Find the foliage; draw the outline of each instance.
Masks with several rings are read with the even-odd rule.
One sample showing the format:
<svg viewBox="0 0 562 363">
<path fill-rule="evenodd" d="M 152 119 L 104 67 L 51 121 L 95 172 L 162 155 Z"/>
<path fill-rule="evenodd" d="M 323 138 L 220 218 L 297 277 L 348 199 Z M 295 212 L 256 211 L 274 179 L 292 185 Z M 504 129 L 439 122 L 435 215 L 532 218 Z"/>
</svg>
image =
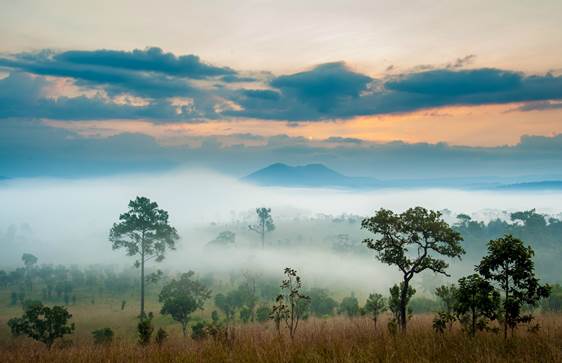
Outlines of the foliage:
<svg viewBox="0 0 562 363">
<path fill-rule="evenodd" d="M 249 229 L 259 234 L 261 238 L 262 248 L 264 248 L 265 244 L 265 236 L 266 232 L 272 232 L 275 228 L 271 214 L 271 208 L 256 208 L 256 212 L 258 219 L 257 224 L 248 226 Z"/>
<path fill-rule="evenodd" d="M 378 236 L 376 239 L 368 238 L 363 241 L 367 246 L 377 252 L 377 257 L 381 262 L 391 265 L 396 265 L 403 274 L 403 289 L 399 299 L 398 323 L 401 329 L 405 331 L 407 323 L 407 293 L 410 282 L 414 275 L 426 270 L 430 270 L 436 273 L 447 275 L 446 271 L 448 264 L 445 260 L 438 258 L 439 255 L 454 258 L 459 257 L 465 252 L 460 243 L 462 239 L 461 235 L 450 227 L 446 222 L 441 219 L 441 212 L 433 211 L 420 207 L 409 209 L 399 215 L 389 210 L 381 209 L 372 217 L 362 220 L 362 228 L 367 230 Z M 409 254 L 412 250 L 417 253 L 413 256 Z"/>
<path fill-rule="evenodd" d="M 328 293 L 329 292 L 325 289 L 314 288 L 309 290 L 307 294 L 310 298 L 309 308 L 312 314 L 319 317 L 330 316 L 334 315 L 334 311 L 338 304 Z"/>
<path fill-rule="evenodd" d="M 148 315 L 142 318 L 137 325 L 138 343 L 142 346 L 146 346 L 150 344 L 151 339 L 154 329 L 152 322 L 153 314 L 149 313 Z"/>
<path fill-rule="evenodd" d="M 181 274 L 179 279 L 173 279 L 163 287 L 159 295 L 159 302 L 163 304 L 161 310 L 161 314 L 166 315 L 170 315 L 173 319 L 181 324 L 183 335 L 186 336 L 186 329 L 192 313 L 199 309 L 203 309 L 204 302 L 210 297 L 211 292 L 203 285 L 198 281 L 192 279 L 194 272 L 190 272 Z"/>
<path fill-rule="evenodd" d="M 112 343 L 113 341 L 114 333 L 112 329 L 110 328 L 103 328 L 96 330 L 92 331 L 92 335 L 94 339 L 94 343 L 97 345 L 107 345 Z"/>
<path fill-rule="evenodd" d="M 502 291 L 502 316 L 504 323 L 504 338 L 507 338 L 507 329 L 510 328 L 512 334 L 519 323 L 530 322 L 533 318 L 532 314 L 522 315 L 523 306 L 536 306 L 541 298 L 548 297 L 550 290 L 549 285 L 540 285 L 534 273 L 533 251 L 530 246 L 525 246 L 523 241 L 510 235 L 505 236 L 488 242 L 488 253 L 475 269 L 486 279 L 495 282 Z"/>
<path fill-rule="evenodd" d="M 22 317 L 18 318 L 12 318 L 7 322 L 14 336 L 25 335 L 43 343 L 50 349 L 55 340 L 71 333 L 75 329 L 74 324 L 67 325 L 72 316 L 65 307 L 59 306 L 48 307 L 36 302 L 27 306 Z"/>
<path fill-rule="evenodd" d="M 129 210 L 119 216 L 119 223 L 115 223 L 110 231 L 109 239 L 112 243 L 113 250 L 124 248 L 129 256 L 138 256 L 139 259 L 135 262 L 135 266 L 140 266 L 141 270 L 141 300 L 140 315 L 141 321 L 144 317 L 144 288 L 145 282 L 144 269 L 145 263 L 154 258 L 158 262 L 163 260 L 167 249 L 175 249 L 176 242 L 179 238 L 175 228 L 169 225 L 168 221 L 169 217 L 166 211 L 158 208 L 158 204 L 145 197 L 138 197 L 128 203 Z"/>
<path fill-rule="evenodd" d="M 279 330 L 280 322 L 284 321 L 287 329 L 292 340 L 294 339 L 299 323 L 302 319 L 307 306 L 310 300 L 310 297 L 302 293 L 302 284 L 300 276 L 298 276 L 296 270 L 289 268 L 285 268 L 284 273 L 286 277 L 280 285 L 282 292 L 276 299 L 276 302 L 272 309 L 271 317 L 275 321 L 277 329 Z"/>
<path fill-rule="evenodd" d="M 477 274 L 474 274 L 469 276 L 459 279 L 458 283 L 459 287 L 455 294 L 456 301 L 454 307 L 454 311 L 465 328 L 471 336 L 475 335 L 477 330 L 488 330 L 488 320 L 493 320 L 497 318 L 497 311 L 500 300 L 499 294 L 490 283 Z"/>
<path fill-rule="evenodd" d="M 159 347 L 162 347 L 168 337 L 168 333 L 162 328 L 159 328 L 156 334 L 155 339 L 156 342 Z"/>
<path fill-rule="evenodd" d="M 264 322 L 268 320 L 270 315 L 271 309 L 269 306 L 265 305 L 262 305 L 258 307 L 256 311 L 256 320 L 259 322 Z"/>
<path fill-rule="evenodd" d="M 207 333 L 206 329 L 207 325 L 205 322 L 201 321 L 196 323 L 191 326 L 191 338 L 195 340 L 201 340 L 207 337 Z"/>
<path fill-rule="evenodd" d="M 394 323 L 397 324 L 399 323 L 401 314 L 401 298 L 404 294 L 406 298 L 405 302 L 407 309 L 407 318 L 410 319 L 412 314 L 412 310 L 408 306 L 410 300 L 416 291 L 412 286 L 408 286 L 406 294 L 404 291 L 404 284 L 400 282 L 400 285 L 395 285 L 389 289 L 390 295 L 388 302 L 388 308 L 391 312 L 393 316 Z"/>
<path fill-rule="evenodd" d="M 344 297 L 339 305 L 339 312 L 340 314 L 344 314 L 350 317 L 358 316 L 360 313 L 360 309 L 358 301 L 354 294 L 350 295 L 352 296 Z"/>
<path fill-rule="evenodd" d="M 224 231 L 220 232 L 218 236 L 213 240 L 207 243 L 207 246 L 214 247 L 220 247 L 222 248 L 231 246 L 235 244 L 236 240 L 236 235 L 234 232 L 230 231 L 226 230 L 228 231 Z"/>
<path fill-rule="evenodd" d="M 379 316 L 387 310 L 386 300 L 381 294 L 375 293 L 369 294 L 369 296 L 363 309 L 364 312 L 370 316 L 374 323 L 375 331 L 377 328 L 377 321 Z"/>
</svg>

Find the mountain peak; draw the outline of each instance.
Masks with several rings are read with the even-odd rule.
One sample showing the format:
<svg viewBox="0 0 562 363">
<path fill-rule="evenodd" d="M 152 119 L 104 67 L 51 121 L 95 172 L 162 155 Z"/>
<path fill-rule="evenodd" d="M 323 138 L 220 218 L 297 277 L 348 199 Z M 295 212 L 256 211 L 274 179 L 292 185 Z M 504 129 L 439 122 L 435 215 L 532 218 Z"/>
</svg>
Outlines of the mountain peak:
<svg viewBox="0 0 562 363">
<path fill-rule="evenodd" d="M 298 166 L 290 166 L 286 164 L 278 162 L 270 165 L 246 176 L 243 180 L 259 185 L 270 186 L 299 187 L 335 187 L 352 188 L 374 186 L 376 182 L 372 179 L 368 178 L 349 177 L 337 172 L 322 164 L 310 164 Z"/>
</svg>

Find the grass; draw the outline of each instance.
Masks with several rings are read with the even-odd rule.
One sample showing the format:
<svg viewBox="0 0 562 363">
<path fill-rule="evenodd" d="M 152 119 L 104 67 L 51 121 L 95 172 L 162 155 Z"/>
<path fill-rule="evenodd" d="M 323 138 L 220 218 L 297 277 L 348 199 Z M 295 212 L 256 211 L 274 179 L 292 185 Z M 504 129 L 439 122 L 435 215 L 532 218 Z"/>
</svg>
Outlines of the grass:
<svg viewBox="0 0 562 363">
<path fill-rule="evenodd" d="M 310 319 L 302 323 L 293 342 L 285 335 L 279 336 L 271 323 L 239 325 L 235 328 L 234 338 L 227 342 L 210 339 L 199 341 L 181 337 L 178 325 L 162 318 L 155 322 L 156 328 L 163 325 L 172 334 L 161 349 L 156 344 L 143 348 L 134 343 L 134 315 L 132 310 L 125 313 L 93 306 L 90 314 L 81 307 L 75 312 L 77 327 L 83 324 L 72 337 L 73 345 L 66 347 L 56 346 L 50 352 L 42 345 L 27 338 L 12 338 L 3 334 L 0 340 L 0 361 L 5 362 L 218 362 L 444 362 L 562 362 L 562 315 L 542 315 L 537 318 L 542 327 L 538 333 L 528 333 L 524 327 L 518 330 L 514 337 L 505 342 L 501 334 L 482 333 L 474 338 L 470 338 L 457 329 L 442 335 L 432 332 L 430 315 L 415 315 L 410 323 L 407 334 L 392 336 L 387 332 L 385 318 L 379 324 L 379 330 L 375 331 L 372 322 L 366 318 L 351 319 L 340 317 L 325 319 Z M 112 327 L 116 333 L 116 341 L 108 347 L 94 346 L 89 331 L 104 325 Z"/>
</svg>

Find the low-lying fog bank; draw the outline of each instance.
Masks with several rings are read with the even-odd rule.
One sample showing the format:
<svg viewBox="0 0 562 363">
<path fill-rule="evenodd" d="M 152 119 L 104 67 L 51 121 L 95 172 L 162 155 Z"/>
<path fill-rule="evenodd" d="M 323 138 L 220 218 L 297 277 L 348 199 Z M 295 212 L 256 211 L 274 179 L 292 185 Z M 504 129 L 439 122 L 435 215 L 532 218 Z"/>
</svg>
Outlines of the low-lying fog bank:
<svg viewBox="0 0 562 363">
<path fill-rule="evenodd" d="M 559 217 L 562 210 L 562 192 L 509 192 L 469 191 L 446 189 L 385 189 L 366 191 L 257 187 L 221 175 L 199 170 L 186 171 L 157 175 L 134 175 L 74 180 L 43 179 L 11 180 L 0 183 L 0 245 L 3 252 L 0 257 L 0 265 L 9 267 L 19 265 L 22 252 L 30 252 L 39 257 L 41 263 L 84 264 L 133 264 L 133 259 L 125 256 L 123 251 L 113 251 L 107 237 L 112 225 L 127 208 L 128 201 L 139 195 L 149 197 L 170 213 L 170 222 L 177 228 L 181 238 L 177 251 L 169 253 L 162 267 L 168 269 L 206 271 L 224 271 L 254 266 L 267 271 L 279 271 L 287 265 L 299 268 L 310 280 L 331 280 L 343 283 L 356 283 L 376 288 L 388 286 L 394 279 L 395 270 L 374 261 L 371 255 L 360 256 L 336 253 L 331 249 L 308 248 L 306 242 L 293 248 L 270 247 L 263 250 L 257 247 L 258 236 L 246 231 L 248 222 L 254 220 L 256 207 L 269 206 L 278 229 L 269 237 L 269 243 L 275 245 L 280 241 L 316 241 L 320 244 L 330 236 L 359 229 L 359 223 L 341 223 L 328 231 L 322 225 L 312 222 L 324 215 L 338 216 L 343 214 L 365 216 L 382 207 L 400 211 L 418 205 L 431 209 L 446 210 L 445 217 L 451 224 L 458 213 L 471 214 L 475 219 L 484 220 L 507 216 L 506 212 L 536 208 L 537 212 Z M 222 226 L 237 226 L 237 247 L 224 252 L 204 248 Z"/>
</svg>

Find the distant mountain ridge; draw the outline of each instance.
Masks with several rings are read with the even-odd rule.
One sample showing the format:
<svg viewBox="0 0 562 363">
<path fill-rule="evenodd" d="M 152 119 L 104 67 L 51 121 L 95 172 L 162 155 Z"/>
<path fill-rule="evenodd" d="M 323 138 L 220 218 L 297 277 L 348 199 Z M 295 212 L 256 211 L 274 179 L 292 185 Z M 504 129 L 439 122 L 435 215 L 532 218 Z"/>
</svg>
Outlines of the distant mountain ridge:
<svg viewBox="0 0 562 363">
<path fill-rule="evenodd" d="M 364 177 L 352 177 L 346 176 L 331 169 L 322 164 L 311 164 L 300 166 L 291 166 L 281 163 L 275 163 L 246 176 L 242 180 L 255 184 L 266 186 L 305 187 L 330 187 L 353 188 L 366 188 L 378 186 L 379 182 L 375 179 Z"/>
</svg>

